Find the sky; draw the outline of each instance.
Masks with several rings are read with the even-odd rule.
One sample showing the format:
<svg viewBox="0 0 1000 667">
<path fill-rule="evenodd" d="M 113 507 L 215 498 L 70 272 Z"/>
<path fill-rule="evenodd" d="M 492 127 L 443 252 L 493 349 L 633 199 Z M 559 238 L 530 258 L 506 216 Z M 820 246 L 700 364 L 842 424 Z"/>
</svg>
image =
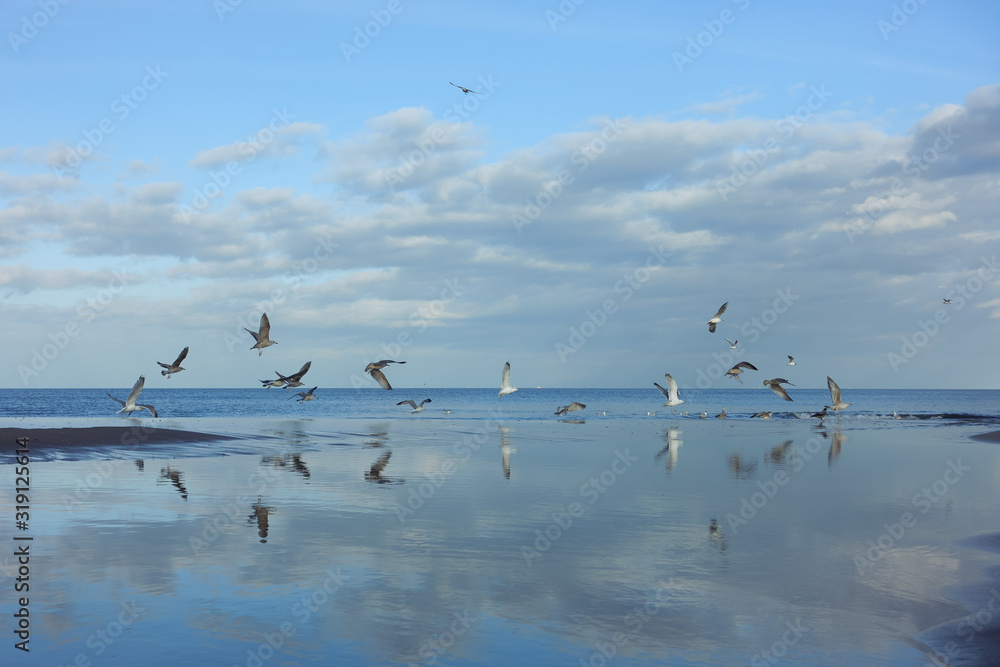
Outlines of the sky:
<svg viewBox="0 0 1000 667">
<path fill-rule="evenodd" d="M 446 2 L 399 0 L 347 3 L 199 0 L 148 6 L 117 2 L 8 1 L 0 9 L 0 82 L 0 335 L 4 340 L 0 387 L 128 387 L 143 373 L 150 387 L 245 387 L 313 361 L 307 380 L 322 387 L 376 387 L 362 371 L 369 360 L 406 360 L 386 373 L 396 387 L 498 387 L 503 363 L 510 361 L 516 387 L 648 387 L 669 371 L 682 387 L 737 387 L 721 374 L 737 361 L 748 360 L 761 370 L 743 375 L 750 386 L 781 375 L 805 387 L 823 386 L 829 374 L 844 388 L 999 388 L 1000 295 L 1000 6 L 990 2 L 632 2 Z M 258 354 L 243 327 L 255 328 L 266 311 L 275 345 Z M 189 345 L 184 372 L 163 379 L 155 362 L 170 362 Z M 714 335 L 705 324 L 724 302 L 729 305 Z"/>
</svg>

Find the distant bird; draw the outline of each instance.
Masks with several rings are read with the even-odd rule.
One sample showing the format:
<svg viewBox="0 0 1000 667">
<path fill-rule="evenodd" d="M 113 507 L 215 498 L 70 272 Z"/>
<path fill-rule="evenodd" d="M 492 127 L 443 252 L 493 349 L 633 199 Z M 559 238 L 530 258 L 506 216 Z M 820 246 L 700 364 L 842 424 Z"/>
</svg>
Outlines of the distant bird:
<svg viewBox="0 0 1000 667">
<path fill-rule="evenodd" d="M 407 363 L 406 361 L 380 360 L 381 361 L 369 363 L 364 370 L 364 372 L 369 372 L 374 369 L 381 369 L 385 367 L 390 364 L 403 364 Z"/>
<path fill-rule="evenodd" d="M 766 380 L 762 383 L 771 389 L 775 393 L 786 401 L 791 401 L 793 400 L 787 393 L 785 389 L 781 387 L 781 383 L 785 383 L 794 386 L 793 384 L 782 378 L 777 378 L 770 380 Z"/>
<path fill-rule="evenodd" d="M 715 333 L 717 324 L 721 322 L 722 320 L 721 316 L 725 311 L 728 305 L 728 301 L 722 305 L 714 316 L 707 322 L 709 329 L 709 333 Z"/>
<path fill-rule="evenodd" d="M 686 402 L 679 398 L 679 390 L 676 382 L 669 373 L 665 373 L 665 377 L 668 387 L 668 391 L 657 383 L 653 383 L 656 388 L 662 393 L 666 400 L 663 406 L 673 408 L 678 405 Z"/>
<path fill-rule="evenodd" d="M 655 416 L 657 413 L 657 411 L 647 411 L 647 416 Z"/>
<path fill-rule="evenodd" d="M 751 418 L 767 419 L 771 419 L 773 413 L 769 411 L 765 412 L 758 412 L 751 416 Z"/>
<path fill-rule="evenodd" d="M 161 371 L 161 375 L 166 376 L 169 380 L 173 373 L 179 372 L 185 370 L 180 365 L 187 356 L 189 348 L 185 347 L 173 363 L 169 365 L 158 361 L 155 363 L 167 370 Z"/>
<path fill-rule="evenodd" d="M 723 407 L 721 412 L 715 416 L 717 417 L 715 418 L 722 419 L 726 419 L 727 417 L 725 407 Z"/>
<path fill-rule="evenodd" d="M 555 413 L 557 415 L 564 415 L 570 412 L 585 409 L 586 405 L 578 402 L 574 402 L 569 405 L 564 407 L 558 407 Z"/>
<path fill-rule="evenodd" d="M 943 301 L 944 304 L 950 304 L 951 302 L 951 300 L 946 298 L 944 298 Z"/>
<path fill-rule="evenodd" d="M 154 418 L 158 417 L 156 410 L 152 405 L 137 404 L 136 402 L 143 388 L 145 378 L 141 375 L 133 387 L 125 402 L 107 393 L 108 397 L 120 404 L 123 407 L 117 412 L 125 414 L 126 412 L 130 417 L 132 412 L 144 410 L 148 410 Z"/>
<path fill-rule="evenodd" d="M 411 413 L 418 413 L 424 410 L 423 404 L 433 402 L 428 398 L 422 401 L 419 405 L 412 400 L 409 399 L 398 402 L 397 405 L 409 404 L 412 409 Z"/>
<path fill-rule="evenodd" d="M 518 388 L 512 386 L 510 382 L 510 365 L 509 361 L 505 363 L 502 374 L 501 388 L 498 394 L 498 398 L 502 398 L 504 396 L 512 393 L 518 391 Z"/>
<path fill-rule="evenodd" d="M 730 344 L 730 349 L 736 349 L 738 345 L 738 340 L 734 341 L 731 340 L 727 338 L 725 338 L 726 342 Z"/>
<path fill-rule="evenodd" d="M 893 413 L 893 418 L 897 420 L 902 419 L 904 418 L 900 415 L 899 416 L 895 410 Z"/>
<path fill-rule="evenodd" d="M 292 398 L 296 396 L 302 397 L 296 402 L 303 402 L 312 400 L 316 398 L 314 393 L 318 386 L 314 387 L 306 392 L 300 392 L 296 394 Z"/>
<path fill-rule="evenodd" d="M 708 415 L 707 411 L 703 411 L 703 412 L 699 414 L 699 418 L 707 418 L 708 416 Z"/>
<path fill-rule="evenodd" d="M 796 365 L 796 363 L 791 355 L 785 355 L 787 356 L 789 360 L 787 365 L 792 366 Z"/>
<path fill-rule="evenodd" d="M 833 409 L 839 416 L 839 411 L 847 407 L 852 404 L 843 402 L 841 398 L 841 391 L 837 383 L 828 376 L 827 381 L 828 387 L 830 391 L 833 405 L 829 406 L 825 406 L 825 408 Z"/>
<path fill-rule="evenodd" d="M 743 371 L 745 369 L 757 371 L 757 368 L 748 362 L 743 361 L 738 363 L 726 372 L 726 374 L 734 378 L 741 383 L 743 383 L 739 376 Z"/>
<path fill-rule="evenodd" d="M 823 418 L 827 417 L 827 409 L 825 406 L 822 411 L 810 415 L 811 418 L 818 418 L 822 424 Z"/>
<path fill-rule="evenodd" d="M 269 339 L 270 325 L 269 320 L 266 313 L 262 313 L 259 325 L 259 331 L 256 333 L 248 329 L 244 328 L 255 339 L 256 343 L 249 349 L 258 349 L 260 357 L 262 354 L 263 349 L 278 342 Z"/>
<path fill-rule="evenodd" d="M 470 93 L 477 94 L 481 94 L 476 91 L 467 88 L 451 82 L 448 82 L 452 85 L 461 89 L 465 95 Z"/>
<path fill-rule="evenodd" d="M 451 410 L 447 409 L 445 409 L 441 411 L 445 414 L 450 414 L 451 412 Z"/>
</svg>

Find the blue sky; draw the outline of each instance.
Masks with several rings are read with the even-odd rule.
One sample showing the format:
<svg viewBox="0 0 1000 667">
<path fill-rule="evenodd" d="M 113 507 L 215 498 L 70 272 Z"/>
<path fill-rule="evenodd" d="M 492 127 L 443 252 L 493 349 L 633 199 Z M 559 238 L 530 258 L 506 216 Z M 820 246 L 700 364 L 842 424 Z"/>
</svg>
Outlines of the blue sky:
<svg viewBox="0 0 1000 667">
<path fill-rule="evenodd" d="M 375 386 L 360 370 L 377 358 L 407 359 L 390 375 L 396 386 L 495 386 L 508 359 L 520 386 L 648 386 L 669 370 L 682 386 L 728 386 L 722 365 L 745 359 L 760 367 L 760 379 L 784 375 L 801 386 L 822 386 L 830 374 L 844 387 L 996 387 L 997 357 L 988 353 L 1000 322 L 998 183 L 1000 168 L 1000 9 L 987 2 L 788 3 L 747 0 L 706 3 L 445 3 L 402 0 L 327 6 L 323 3 L 195 2 L 140 8 L 126 2 L 60 3 L 5 2 L 0 68 L 6 102 L 0 109 L 0 330 L 6 341 L 0 387 L 129 386 L 140 372 L 155 386 L 244 386 L 312 360 L 311 381 L 326 387 Z M 254 323 L 267 309 L 277 344 L 258 357 L 242 327 Z M 154 361 L 170 361 L 186 345 L 192 348 L 184 372 L 165 382 Z M 709 335 L 705 323 L 724 301 L 730 304 L 717 333 Z M 479 91 L 466 96 L 449 81 Z"/>
</svg>

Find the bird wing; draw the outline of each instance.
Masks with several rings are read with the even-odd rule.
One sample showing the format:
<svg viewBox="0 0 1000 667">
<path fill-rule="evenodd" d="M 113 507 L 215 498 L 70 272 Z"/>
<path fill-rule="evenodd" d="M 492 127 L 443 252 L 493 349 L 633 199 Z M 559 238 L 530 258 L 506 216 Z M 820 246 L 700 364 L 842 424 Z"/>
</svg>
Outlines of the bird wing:
<svg viewBox="0 0 1000 667">
<path fill-rule="evenodd" d="M 179 366 L 187 356 L 189 349 L 190 348 L 186 346 L 181 352 L 173 364 L 175 366 Z"/>
<path fill-rule="evenodd" d="M 299 380 L 307 373 L 311 366 L 311 361 L 307 361 L 301 368 L 298 372 L 288 377 L 295 382 Z"/>
<path fill-rule="evenodd" d="M 743 361 L 736 364 L 733 368 L 745 368 L 751 370 L 757 371 L 758 370 L 755 366 L 748 362 Z"/>
<path fill-rule="evenodd" d="M 790 355 L 786 355 L 791 363 L 792 362 L 794 361 L 794 358 Z"/>
<path fill-rule="evenodd" d="M 388 390 L 393 390 L 389 382 L 385 376 L 380 370 L 376 369 L 371 369 L 370 374 L 382 388 Z"/>
<path fill-rule="evenodd" d="M 157 362 L 159 361 L 155 362 L 160 366 L 164 368 L 169 370 L 171 367 L 171 365 L 166 364 L 162 362 Z M 177 363 L 179 362 L 174 362 Z"/>
<path fill-rule="evenodd" d="M 407 399 L 399 402 L 395 405 L 398 405 L 409 404 L 413 410 L 417 408 L 417 404 L 412 400 Z"/>
<path fill-rule="evenodd" d="M 151 413 L 154 418 L 159 417 L 155 409 L 152 405 L 137 404 L 136 407 L 140 409 L 146 409 Z"/>
<path fill-rule="evenodd" d="M 841 403 L 841 391 L 837 383 L 828 376 L 827 381 L 828 387 L 830 391 L 833 405 L 837 405 Z"/>
<path fill-rule="evenodd" d="M 307 395 L 313 395 L 313 392 L 319 387 L 317 386 L 316 386 L 309 390 L 308 389 Z"/>
<path fill-rule="evenodd" d="M 432 402 L 431 399 L 427 398 L 422 401 L 420 405 L 422 406 L 423 404 Z"/>
<path fill-rule="evenodd" d="M 668 384 L 669 390 L 669 394 L 668 399 L 675 400 L 679 398 L 679 393 L 678 386 L 676 382 L 669 373 L 665 373 L 665 378 Z"/>
<path fill-rule="evenodd" d="M 125 402 L 113 396 L 109 393 L 107 393 L 107 396 L 118 403 L 123 407 L 125 406 Z"/>
<path fill-rule="evenodd" d="M 666 390 L 661 386 L 658 383 L 654 382 L 654 386 L 662 393 L 665 398 L 669 399 L 669 395 L 667 390 Z"/>
<path fill-rule="evenodd" d="M 709 323 L 709 331 L 710 333 L 714 333 L 716 330 L 716 324 L 714 323 Z"/>
<path fill-rule="evenodd" d="M 724 338 L 728 344 L 729 343 L 731 346 L 736 344 L 735 343 L 735 342 L 727 338 Z"/>
<path fill-rule="evenodd" d="M 511 388 L 510 379 L 510 363 L 506 362 L 503 370 L 502 377 L 501 388 Z"/>
<path fill-rule="evenodd" d="M 788 394 L 785 389 L 775 382 L 769 385 L 772 391 L 782 398 L 787 401 L 791 401 L 793 400 Z"/>
<path fill-rule="evenodd" d="M 259 330 L 260 336 L 265 339 L 269 338 L 270 323 L 266 313 L 262 313 Z"/>
<path fill-rule="evenodd" d="M 144 385 L 144 376 L 140 376 L 136 383 L 134 385 L 127 399 L 126 404 L 133 404 L 138 397 L 142 390 Z"/>
<path fill-rule="evenodd" d="M 720 317 L 725 312 L 729 302 L 725 302 L 719 309 L 712 319 L 714 319 Z"/>
<path fill-rule="evenodd" d="M 248 332 L 254 339 L 255 341 L 259 342 L 259 338 L 258 333 L 244 327 L 244 330 Z"/>
</svg>

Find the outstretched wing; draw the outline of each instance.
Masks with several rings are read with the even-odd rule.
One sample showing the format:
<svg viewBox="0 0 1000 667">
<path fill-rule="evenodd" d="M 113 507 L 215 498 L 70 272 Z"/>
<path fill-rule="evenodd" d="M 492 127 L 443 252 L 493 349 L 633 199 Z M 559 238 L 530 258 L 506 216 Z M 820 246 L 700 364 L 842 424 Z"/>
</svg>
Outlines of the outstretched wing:
<svg viewBox="0 0 1000 667">
<path fill-rule="evenodd" d="M 393 390 L 389 382 L 385 376 L 380 370 L 376 369 L 371 369 L 370 374 L 382 388 L 388 390 Z"/>
<path fill-rule="evenodd" d="M 151 413 L 154 418 L 159 417 L 155 409 L 152 405 L 137 404 L 136 407 L 140 409 L 146 409 Z"/>
<path fill-rule="evenodd" d="M 157 364 L 165 369 L 169 370 L 171 367 L 171 365 L 166 364 L 162 362 L 156 362 Z M 180 362 L 176 362 L 174 363 L 178 363 Z"/>
<path fill-rule="evenodd" d="M 837 383 L 828 376 L 827 381 L 828 387 L 830 391 L 833 405 L 839 405 L 841 402 L 841 391 Z"/>
<path fill-rule="evenodd" d="M 781 385 L 776 382 L 774 382 L 768 385 L 776 394 L 782 398 L 787 401 L 794 401 L 792 399 Z"/>
<path fill-rule="evenodd" d="M 269 338 L 270 325 L 269 320 L 266 313 L 262 313 L 259 330 L 260 335 L 265 339 Z"/>
<path fill-rule="evenodd" d="M 757 371 L 758 370 L 755 366 L 748 362 L 743 361 L 736 364 L 733 368 L 745 368 L 751 370 Z"/>
<path fill-rule="evenodd" d="M 501 388 L 508 388 L 511 386 L 510 381 L 510 362 L 506 362 L 503 370 L 502 375 Z"/>
<path fill-rule="evenodd" d="M 311 366 L 311 361 L 307 361 L 301 368 L 298 372 L 288 377 L 288 379 L 294 381 L 299 381 L 307 373 Z"/>
<path fill-rule="evenodd" d="M 125 402 L 113 396 L 109 393 L 105 394 L 110 398 L 118 403 L 123 407 L 125 406 Z"/>
<path fill-rule="evenodd" d="M 140 376 L 136 383 L 134 385 L 127 399 L 126 403 L 130 404 L 134 403 L 137 399 L 143 388 L 145 379 L 144 376 Z"/>
<path fill-rule="evenodd" d="M 679 398 L 679 393 L 678 386 L 676 382 L 669 373 L 665 373 L 665 378 L 668 384 L 669 392 L 668 399 L 675 399 Z"/>
<path fill-rule="evenodd" d="M 719 309 L 712 319 L 714 319 L 720 317 L 726 310 L 729 302 L 725 302 Z"/>
<path fill-rule="evenodd" d="M 175 361 L 173 365 L 175 366 L 179 366 L 187 356 L 189 349 L 190 348 L 186 346 L 181 352 Z"/>
<path fill-rule="evenodd" d="M 658 389 L 665 398 L 669 399 L 669 395 L 667 390 L 666 390 L 661 386 L 658 383 L 654 382 L 654 386 Z"/>
<path fill-rule="evenodd" d="M 409 404 L 413 410 L 417 408 L 417 404 L 412 400 L 407 399 L 399 402 L 398 401 L 397 405 Z"/>
</svg>

